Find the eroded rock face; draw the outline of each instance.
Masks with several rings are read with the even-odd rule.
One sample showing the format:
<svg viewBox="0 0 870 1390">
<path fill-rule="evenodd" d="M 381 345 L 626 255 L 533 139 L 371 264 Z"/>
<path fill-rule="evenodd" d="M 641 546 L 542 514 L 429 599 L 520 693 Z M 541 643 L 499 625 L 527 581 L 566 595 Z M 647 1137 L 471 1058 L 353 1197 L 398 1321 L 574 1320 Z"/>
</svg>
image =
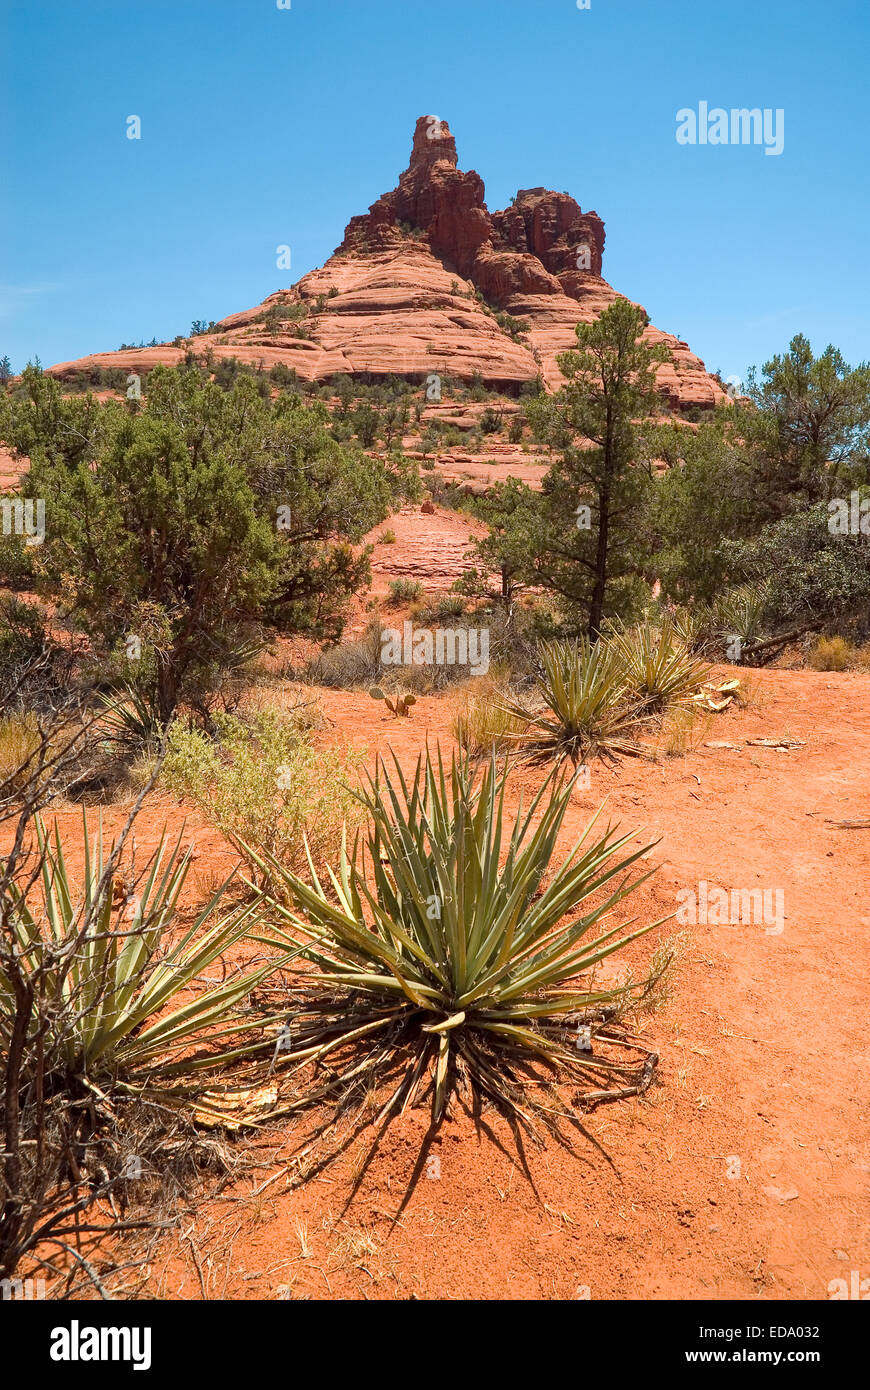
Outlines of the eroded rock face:
<svg viewBox="0 0 870 1390">
<path fill-rule="evenodd" d="M 463 275 L 469 274 L 478 250 L 491 236 L 490 219 L 484 203 L 484 185 L 478 173 L 458 171 L 455 141 L 446 124 L 433 117 L 420 117 L 416 123 L 409 166 L 400 177 L 398 187 L 377 200 L 367 214 L 352 218 L 339 251 L 363 253 L 387 245 L 384 229 L 397 228 L 403 223 L 426 232 L 429 247 L 441 258 L 447 260 Z"/>
<path fill-rule="evenodd" d="M 393 189 L 348 223 L 342 243 L 326 264 L 253 308 L 224 318 L 213 333 L 191 340 L 192 351 L 270 367 L 284 363 L 305 380 L 326 380 L 335 374 L 482 377 L 489 386 L 514 392 L 540 375 L 550 390 L 562 383 L 556 356 L 576 345 L 575 325 L 595 320 L 619 295 L 602 277 L 605 225 L 596 212 L 584 212 L 572 196 L 542 188 L 520 189 L 510 207 L 490 214 L 485 205 L 483 181 L 476 172 L 459 170 L 455 140 L 446 122 L 423 116 L 416 122 L 409 165 Z M 712 407 L 725 393 L 686 344 L 650 326 L 645 336 L 668 345 L 672 359 L 657 370 L 659 388 L 674 408 Z M 174 365 L 184 357 L 182 349 L 168 346 L 95 355 L 49 369 L 61 376 L 95 365 L 143 372 L 159 361 Z M 526 323 L 528 330 L 500 326 L 495 315 L 500 310 Z M 282 311 L 297 310 L 301 318 L 277 322 Z"/>
<path fill-rule="evenodd" d="M 507 209 L 492 214 L 493 234 L 506 245 L 518 251 L 527 251 L 534 255 L 551 274 L 561 277 L 564 273 L 601 275 L 605 235 L 603 222 L 595 212 L 584 214 L 571 195 L 535 188 L 518 192 L 513 204 Z"/>
</svg>

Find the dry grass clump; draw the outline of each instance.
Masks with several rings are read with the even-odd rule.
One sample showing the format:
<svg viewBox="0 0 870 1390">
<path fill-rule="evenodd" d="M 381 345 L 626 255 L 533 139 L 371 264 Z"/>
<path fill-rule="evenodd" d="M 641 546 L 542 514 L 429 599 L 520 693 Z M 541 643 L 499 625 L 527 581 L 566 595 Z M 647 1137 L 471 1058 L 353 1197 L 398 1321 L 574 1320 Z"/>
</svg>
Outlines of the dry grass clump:
<svg viewBox="0 0 870 1390">
<path fill-rule="evenodd" d="M 859 648 L 840 635 L 829 637 L 820 637 L 807 656 L 807 663 L 813 670 L 822 671 L 840 672 L 848 670 L 870 670 L 870 647 Z"/>
<path fill-rule="evenodd" d="M 666 710 L 663 716 L 657 739 L 657 750 L 668 757 L 683 757 L 698 750 L 711 735 L 716 715 L 710 711 L 696 706 L 687 706 L 677 705 Z"/>
<path fill-rule="evenodd" d="M 369 621 L 364 636 L 356 641 L 326 647 L 308 663 L 304 673 L 304 679 L 312 684 L 334 689 L 352 689 L 370 686 L 381 677 L 382 669 L 380 661 L 382 624 L 379 618 L 374 617 Z"/>
<path fill-rule="evenodd" d="M 451 732 L 462 748 L 474 759 L 490 755 L 494 750 L 499 753 L 515 749 L 518 740 L 526 728 L 526 721 L 506 708 L 512 693 L 504 686 L 484 679 L 485 685 L 478 682 L 458 693 L 454 702 L 455 711 L 451 725 Z"/>
<path fill-rule="evenodd" d="M 7 791 L 11 791 L 26 778 L 28 765 L 38 752 L 40 745 L 40 734 L 36 718 L 32 713 L 12 713 L 0 719 L 0 784 L 6 784 Z"/>
</svg>

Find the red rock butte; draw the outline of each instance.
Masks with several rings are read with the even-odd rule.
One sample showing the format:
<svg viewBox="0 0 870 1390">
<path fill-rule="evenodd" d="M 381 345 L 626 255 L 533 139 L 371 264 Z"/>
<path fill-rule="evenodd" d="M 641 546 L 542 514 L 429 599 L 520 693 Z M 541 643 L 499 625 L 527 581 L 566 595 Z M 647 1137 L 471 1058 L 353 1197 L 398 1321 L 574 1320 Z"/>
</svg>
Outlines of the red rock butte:
<svg viewBox="0 0 870 1390">
<path fill-rule="evenodd" d="M 596 319 L 619 296 L 601 275 L 605 238 L 604 223 L 595 211 L 584 213 L 572 196 L 542 188 L 520 189 L 508 208 L 490 214 L 484 201 L 484 184 L 477 172 L 458 169 L 455 139 L 444 120 L 423 116 L 416 123 L 410 161 L 396 188 L 376 199 L 367 213 L 351 218 L 340 246 L 326 264 L 249 310 L 227 316 L 210 332 L 175 344 L 96 354 L 48 369 L 61 378 L 96 366 L 143 373 L 159 362 L 176 365 L 190 350 L 270 368 L 283 363 L 305 380 L 323 381 L 340 374 L 370 378 L 394 375 L 422 380 L 431 373 L 468 380 L 479 375 L 488 387 L 513 393 L 540 375 L 548 389 L 557 389 L 562 379 L 556 355 L 576 345 L 575 325 Z M 645 337 L 667 345 L 671 359 L 657 368 L 658 387 L 673 408 L 712 407 L 725 393 L 686 343 L 649 325 Z"/>
</svg>

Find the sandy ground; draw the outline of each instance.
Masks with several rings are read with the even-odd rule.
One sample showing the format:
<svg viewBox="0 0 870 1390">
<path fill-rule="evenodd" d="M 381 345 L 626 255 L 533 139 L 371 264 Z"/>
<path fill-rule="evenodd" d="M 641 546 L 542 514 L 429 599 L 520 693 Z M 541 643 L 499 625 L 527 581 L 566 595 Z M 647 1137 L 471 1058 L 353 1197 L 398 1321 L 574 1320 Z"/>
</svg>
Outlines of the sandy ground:
<svg viewBox="0 0 870 1390">
<path fill-rule="evenodd" d="M 604 799 L 610 818 L 660 841 L 649 860 L 659 870 L 626 907 L 644 921 L 674 913 L 680 888 L 782 889 L 783 922 L 682 926 L 670 920 L 630 949 L 639 968 L 659 941 L 682 935 L 681 961 L 672 994 L 662 1010 L 644 1021 L 643 1037 L 661 1056 L 657 1084 L 644 1097 L 601 1107 L 588 1118 L 589 1142 L 572 1158 L 553 1143 L 518 1153 L 505 1124 L 487 1112 L 479 1126 L 459 1112 L 425 1151 L 426 1111 L 412 1112 L 393 1124 L 350 1201 L 351 1179 L 365 1149 L 358 1147 L 301 1188 L 289 1189 L 287 1129 L 267 1136 L 267 1166 L 226 1193 L 236 1201 L 203 1200 L 162 1244 L 148 1292 L 167 1298 L 492 1298 L 692 1299 L 827 1298 L 829 1281 L 870 1269 L 866 1219 L 870 1153 L 863 1082 L 870 1062 L 864 1019 L 870 916 L 866 896 L 870 831 L 837 827 L 836 821 L 866 818 L 870 809 L 870 676 L 771 670 L 758 674 L 751 707 L 720 716 L 708 738 L 737 747 L 709 747 L 655 764 L 623 763 L 616 774 L 593 767 L 591 788 L 576 794 L 561 837 L 565 849 Z M 370 759 L 391 747 L 410 769 L 427 738 L 449 744 L 452 696 L 421 697 L 409 721 L 394 721 L 364 693 L 324 692 L 325 740 L 367 748 Z M 187 827 L 197 846 L 194 893 L 233 861 L 221 837 L 191 817 Z M 164 797 L 146 809 L 137 835 L 141 853 L 150 848 L 167 816 L 177 827 L 185 809 Z M 537 784 L 538 772 L 516 772 L 511 797 Z M 758 737 L 796 740 L 788 751 L 750 745 Z M 70 811 L 61 822 L 75 840 L 80 813 Z"/>
<path fill-rule="evenodd" d="M 870 922 L 867 894 L 870 831 L 834 824 L 870 817 L 870 675 L 767 670 L 747 677 L 755 692 L 748 708 L 716 717 L 706 747 L 652 764 L 625 762 L 613 773 L 594 764 L 590 789 L 576 792 L 561 837 L 566 850 L 603 801 L 609 818 L 659 841 L 647 862 L 659 869 L 625 908 L 644 922 L 675 913 L 680 890 L 710 887 L 783 893 L 782 931 L 756 920 L 733 925 L 665 923 L 629 950 L 638 974 L 658 942 L 679 938 L 680 962 L 670 999 L 644 1023 L 643 1040 L 661 1054 L 657 1083 L 644 1097 L 602 1107 L 588 1117 L 589 1142 L 572 1158 L 555 1144 L 518 1151 L 504 1123 L 488 1112 L 480 1124 L 457 1112 L 425 1151 L 426 1111 L 416 1111 L 395 1122 L 352 1193 L 352 1179 L 365 1151 L 358 1146 L 304 1186 L 291 1189 L 288 1159 L 295 1132 L 279 1128 L 243 1145 L 262 1144 L 265 1166 L 214 1201 L 205 1191 L 178 1228 L 164 1239 L 153 1265 L 148 1293 L 168 1298 L 494 1298 L 691 1299 L 828 1298 L 831 1280 L 870 1273 L 867 1227 L 868 1172 L 866 992 Z M 373 595 L 382 597 L 396 577 L 419 578 L 428 596 L 445 591 L 462 570 L 470 536 L 480 530 L 469 516 L 407 507 L 372 532 L 395 531 L 396 542 L 375 545 Z M 391 747 L 409 771 L 428 740 L 449 746 L 454 695 L 421 696 L 409 720 L 396 721 L 364 692 L 321 691 L 325 742 L 366 749 L 369 760 Z M 165 821 L 197 845 L 187 902 L 202 901 L 236 858 L 220 835 L 174 798 L 151 798 L 136 829 L 140 856 L 155 845 Z M 509 800 L 535 789 L 541 773 L 514 771 Z M 59 813 L 67 845 L 80 839 L 80 810 Z M 757 738 L 794 740 L 787 750 L 752 745 Z M 124 818 L 123 807 L 103 813 L 107 832 Z M 360 603 L 347 636 L 366 620 Z"/>
</svg>

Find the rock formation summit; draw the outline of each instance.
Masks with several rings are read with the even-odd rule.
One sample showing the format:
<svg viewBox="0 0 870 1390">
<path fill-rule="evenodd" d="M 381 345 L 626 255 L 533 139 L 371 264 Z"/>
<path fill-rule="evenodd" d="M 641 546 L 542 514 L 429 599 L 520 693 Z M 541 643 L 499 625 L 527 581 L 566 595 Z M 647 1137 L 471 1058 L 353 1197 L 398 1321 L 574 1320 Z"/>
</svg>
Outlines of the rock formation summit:
<svg viewBox="0 0 870 1390">
<path fill-rule="evenodd" d="M 488 212 L 481 176 L 458 168 L 455 140 L 446 122 L 429 115 L 416 122 L 409 165 L 394 188 L 349 222 L 341 244 L 326 264 L 249 310 L 227 316 L 208 333 L 177 343 L 94 355 L 49 369 L 61 377 L 95 366 L 142 372 L 159 362 L 176 364 L 190 351 L 272 367 L 280 363 L 293 368 L 301 379 L 322 381 L 340 373 L 371 378 L 393 374 L 421 379 L 434 372 L 467 380 L 479 375 L 488 386 L 513 393 L 540 375 L 548 389 L 557 389 L 562 379 L 555 357 L 575 345 L 575 324 L 592 321 L 620 295 L 602 277 L 605 225 L 596 212 L 584 212 L 572 196 L 538 187 L 520 190 L 505 210 Z M 712 407 L 724 392 L 684 342 L 649 325 L 645 336 L 668 347 L 671 360 L 658 368 L 658 386 L 673 408 Z"/>
</svg>

